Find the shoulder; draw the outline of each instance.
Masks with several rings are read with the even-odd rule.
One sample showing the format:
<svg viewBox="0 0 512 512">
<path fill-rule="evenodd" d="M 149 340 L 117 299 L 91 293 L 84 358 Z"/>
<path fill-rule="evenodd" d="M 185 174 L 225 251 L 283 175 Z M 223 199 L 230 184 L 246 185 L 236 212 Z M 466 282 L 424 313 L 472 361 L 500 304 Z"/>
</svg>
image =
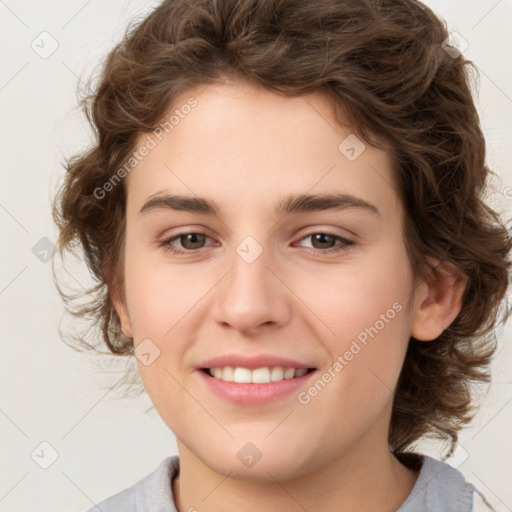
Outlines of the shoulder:
<svg viewBox="0 0 512 512">
<path fill-rule="evenodd" d="M 423 461 L 417 481 L 407 499 L 397 512 L 448 512 L 456 510 L 460 512 L 490 512 L 494 510 L 487 502 L 482 494 L 476 489 L 474 485 L 466 481 L 462 473 L 448 464 L 427 456 L 421 456 Z"/>
<path fill-rule="evenodd" d="M 174 456 L 166 457 L 154 471 L 128 488 L 96 504 L 86 512 L 96 512 L 100 510 L 103 512 L 177 512 L 172 495 L 171 481 L 179 473 L 179 456 Z"/>
</svg>

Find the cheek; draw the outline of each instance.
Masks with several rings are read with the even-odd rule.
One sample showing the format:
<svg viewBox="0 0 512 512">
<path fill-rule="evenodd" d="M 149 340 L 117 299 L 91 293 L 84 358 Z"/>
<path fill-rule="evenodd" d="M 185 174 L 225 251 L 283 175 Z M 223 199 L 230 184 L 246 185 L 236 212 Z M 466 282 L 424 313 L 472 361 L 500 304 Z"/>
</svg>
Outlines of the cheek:
<svg viewBox="0 0 512 512">
<path fill-rule="evenodd" d="M 309 290 L 307 305 L 322 322 L 323 342 L 333 362 L 340 356 L 343 369 L 339 372 L 340 378 L 336 379 L 338 391 L 343 389 L 345 397 L 353 397 L 355 407 L 366 400 L 373 401 L 386 399 L 392 393 L 399 375 L 409 340 L 410 324 L 407 308 L 411 290 L 411 279 L 410 268 L 404 252 L 387 250 L 381 253 L 378 257 L 364 265 L 340 267 L 339 272 L 326 274 L 320 280 L 318 275 L 303 282 L 302 296 Z"/>
<path fill-rule="evenodd" d="M 180 397 L 182 390 L 174 377 L 181 379 L 178 375 L 182 370 L 181 366 L 190 364 L 187 355 L 199 321 L 206 316 L 204 310 L 205 298 L 218 280 L 205 266 L 204 271 L 185 264 L 169 264 L 162 255 L 157 258 L 132 250 L 127 242 L 127 255 L 125 261 L 125 283 L 128 308 L 136 349 L 142 343 L 150 342 L 148 351 L 159 355 L 147 366 L 139 360 L 138 367 L 144 385 L 158 411 L 165 416 L 166 409 L 175 405 L 169 402 L 169 396 Z"/>
<path fill-rule="evenodd" d="M 390 253 L 383 252 L 364 262 L 356 261 L 344 265 L 317 267 L 314 272 L 306 272 L 293 277 L 297 294 L 302 298 L 314 316 L 324 325 L 327 339 L 348 341 L 376 323 L 379 331 L 388 332 L 398 327 L 404 319 L 407 304 L 411 290 L 411 277 L 407 261 L 400 252 Z"/>
<path fill-rule="evenodd" d="M 127 253 L 125 267 L 125 280 L 127 303 L 134 336 L 136 340 L 146 337 L 164 338 L 183 317 L 198 303 L 208 290 L 209 280 L 202 280 L 191 275 L 191 266 L 176 264 L 170 266 L 161 255 L 156 261 L 135 252 Z"/>
</svg>

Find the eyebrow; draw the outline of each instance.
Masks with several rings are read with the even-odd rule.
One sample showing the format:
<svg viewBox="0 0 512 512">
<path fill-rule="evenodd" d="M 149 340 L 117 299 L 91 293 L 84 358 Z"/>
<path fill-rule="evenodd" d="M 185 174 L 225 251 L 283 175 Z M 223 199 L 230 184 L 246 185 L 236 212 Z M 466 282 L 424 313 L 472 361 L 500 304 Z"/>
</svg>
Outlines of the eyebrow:
<svg viewBox="0 0 512 512">
<path fill-rule="evenodd" d="M 275 214 L 279 216 L 294 213 L 301 213 L 330 210 L 359 209 L 380 216 L 380 212 L 376 206 L 351 194 L 339 193 L 331 194 L 290 194 L 280 201 L 275 209 Z M 143 205 L 139 213 L 144 214 L 157 210 L 170 210 L 191 212 L 201 214 L 218 216 L 222 211 L 215 201 L 195 196 L 158 194 L 149 198 Z"/>
</svg>

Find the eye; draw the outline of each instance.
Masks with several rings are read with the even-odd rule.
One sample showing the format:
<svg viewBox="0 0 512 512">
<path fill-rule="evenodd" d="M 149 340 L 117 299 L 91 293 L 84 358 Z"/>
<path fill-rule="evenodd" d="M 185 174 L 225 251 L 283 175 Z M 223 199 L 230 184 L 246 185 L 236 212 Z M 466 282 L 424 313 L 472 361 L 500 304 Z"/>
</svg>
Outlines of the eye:
<svg viewBox="0 0 512 512">
<path fill-rule="evenodd" d="M 193 254 L 203 246 L 205 239 L 209 238 L 206 234 L 198 232 L 188 232 L 186 233 L 180 233 L 162 241 L 160 245 L 164 247 L 165 250 L 177 254 Z M 173 245 L 174 241 L 179 241 L 185 250 L 181 250 Z"/>
<path fill-rule="evenodd" d="M 193 255 L 205 246 L 205 241 L 210 238 L 205 233 L 197 232 L 183 232 L 163 240 L 160 244 L 165 250 L 177 255 Z M 312 248 L 304 247 L 309 252 L 315 254 L 330 254 L 337 253 L 348 250 L 349 246 L 355 245 L 354 241 L 348 239 L 332 233 L 324 232 L 315 232 L 307 235 L 301 238 L 300 242 L 310 238 L 312 242 Z M 182 248 L 174 246 L 178 241 Z"/>
<path fill-rule="evenodd" d="M 354 241 L 348 239 L 332 233 L 324 232 L 315 232 L 307 235 L 301 239 L 301 242 L 309 238 L 311 238 L 313 249 L 308 251 L 314 253 L 336 253 L 348 250 L 349 246 L 355 245 Z M 336 244 L 337 239 L 341 243 Z"/>
</svg>

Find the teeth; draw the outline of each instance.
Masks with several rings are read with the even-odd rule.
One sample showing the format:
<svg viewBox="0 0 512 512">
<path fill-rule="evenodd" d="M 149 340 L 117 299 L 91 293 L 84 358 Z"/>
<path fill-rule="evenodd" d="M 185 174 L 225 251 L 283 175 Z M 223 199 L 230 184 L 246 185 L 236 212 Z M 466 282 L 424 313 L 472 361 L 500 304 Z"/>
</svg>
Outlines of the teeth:
<svg viewBox="0 0 512 512">
<path fill-rule="evenodd" d="M 229 382 L 244 383 L 260 383 L 260 384 L 292 379 L 296 377 L 300 377 L 307 373 L 307 369 L 304 368 L 300 369 L 277 367 L 263 367 L 252 370 L 241 367 L 218 367 L 209 369 L 210 376 Z"/>
</svg>

